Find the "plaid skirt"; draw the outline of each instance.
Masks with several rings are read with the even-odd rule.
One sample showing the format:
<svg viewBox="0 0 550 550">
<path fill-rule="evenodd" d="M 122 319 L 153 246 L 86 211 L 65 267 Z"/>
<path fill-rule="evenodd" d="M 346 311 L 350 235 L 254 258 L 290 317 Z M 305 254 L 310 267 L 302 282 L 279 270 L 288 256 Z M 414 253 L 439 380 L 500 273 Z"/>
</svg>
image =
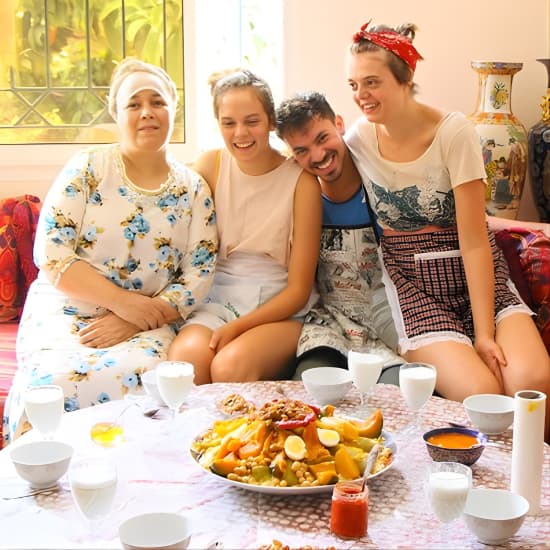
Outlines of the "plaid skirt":
<svg viewBox="0 0 550 550">
<path fill-rule="evenodd" d="M 426 233 L 402 235 L 383 235 L 381 241 L 381 256 L 383 268 L 383 278 L 396 327 L 401 354 L 431 343 L 452 340 L 472 345 L 474 334 L 473 320 L 467 282 L 460 251 L 456 229 Z M 503 316 L 517 312 L 533 314 L 521 298 L 510 278 L 507 264 L 501 251 L 496 244 L 493 233 L 489 232 L 489 238 L 494 264 L 495 290 L 495 323 L 499 321 Z"/>
</svg>

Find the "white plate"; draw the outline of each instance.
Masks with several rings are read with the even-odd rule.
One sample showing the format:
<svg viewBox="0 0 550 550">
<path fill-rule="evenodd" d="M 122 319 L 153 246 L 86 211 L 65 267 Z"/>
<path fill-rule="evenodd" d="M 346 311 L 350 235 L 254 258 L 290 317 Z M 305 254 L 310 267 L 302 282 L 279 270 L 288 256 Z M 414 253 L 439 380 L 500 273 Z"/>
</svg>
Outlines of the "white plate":
<svg viewBox="0 0 550 550">
<path fill-rule="evenodd" d="M 305 487 L 281 487 L 261 485 L 257 485 L 231 480 L 224 477 L 202 467 L 198 462 L 198 455 L 191 450 L 191 455 L 201 470 L 227 484 L 250 491 L 267 494 L 272 494 L 281 496 L 290 495 L 303 495 L 332 492 L 334 484 Z M 397 451 L 397 446 L 392 434 L 386 430 L 382 430 L 382 435 L 385 441 L 384 446 L 390 448 L 392 452 L 392 460 L 385 468 L 374 474 L 371 474 L 368 479 L 377 477 L 390 469 L 393 465 Z"/>
</svg>

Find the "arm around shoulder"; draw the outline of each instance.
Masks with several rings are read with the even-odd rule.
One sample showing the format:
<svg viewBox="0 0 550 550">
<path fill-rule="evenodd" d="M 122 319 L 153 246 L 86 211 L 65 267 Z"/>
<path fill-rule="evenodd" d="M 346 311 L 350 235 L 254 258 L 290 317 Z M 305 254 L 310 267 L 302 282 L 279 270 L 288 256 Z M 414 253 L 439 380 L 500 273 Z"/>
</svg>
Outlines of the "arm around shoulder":
<svg viewBox="0 0 550 550">
<path fill-rule="evenodd" d="M 303 282 L 308 285 L 310 290 L 313 285 L 319 253 L 322 218 L 322 208 L 320 187 L 317 179 L 303 170 L 300 176 L 296 188 L 294 202 L 294 222 L 292 251 L 289 266 L 289 283 L 291 283 L 294 277 L 299 276 Z"/>
</svg>

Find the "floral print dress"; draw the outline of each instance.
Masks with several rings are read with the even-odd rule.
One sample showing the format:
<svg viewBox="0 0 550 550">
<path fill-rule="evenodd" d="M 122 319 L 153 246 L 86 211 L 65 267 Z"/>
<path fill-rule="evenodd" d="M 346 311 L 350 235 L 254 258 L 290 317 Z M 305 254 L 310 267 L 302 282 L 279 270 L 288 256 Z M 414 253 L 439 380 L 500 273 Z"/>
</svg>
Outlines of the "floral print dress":
<svg viewBox="0 0 550 550">
<path fill-rule="evenodd" d="M 170 176 L 158 190 L 147 190 L 137 187 L 126 177 L 119 147 L 115 145 L 89 147 L 73 157 L 58 176 L 45 200 L 37 229 L 34 252 L 36 265 L 47 266 L 56 283 L 67 268 L 78 260 L 86 261 L 109 280 L 122 288 L 148 296 L 161 297 L 177 308 L 183 320 L 202 302 L 211 285 L 218 245 L 213 202 L 208 186 L 198 175 L 169 158 Z M 92 320 L 106 313 L 104 308 L 68 297 L 51 284 L 42 271 L 30 288 L 22 316 L 17 341 L 18 368 L 5 408 L 4 431 L 10 441 L 26 428 L 23 395 L 28 385 L 57 384 L 64 388 L 66 412 L 122 397 L 140 386 L 140 375 L 166 358 L 167 350 L 176 333 L 176 326 L 166 325 L 158 329 L 141 332 L 125 341 L 105 349 L 90 348 L 79 344 L 79 330 Z"/>
</svg>

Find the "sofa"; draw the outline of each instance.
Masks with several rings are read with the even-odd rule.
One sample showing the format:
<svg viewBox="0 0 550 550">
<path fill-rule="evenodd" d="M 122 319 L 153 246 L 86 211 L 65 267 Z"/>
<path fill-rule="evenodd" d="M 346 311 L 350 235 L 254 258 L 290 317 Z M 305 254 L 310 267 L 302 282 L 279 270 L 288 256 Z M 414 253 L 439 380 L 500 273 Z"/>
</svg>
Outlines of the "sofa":
<svg viewBox="0 0 550 550">
<path fill-rule="evenodd" d="M 0 415 L 3 415 L 4 405 L 17 365 L 15 354 L 15 343 L 19 318 L 28 288 L 37 274 L 37 269 L 32 260 L 32 248 L 41 202 L 38 197 L 31 195 L 25 195 L 0 200 Z M 501 247 L 509 265 L 511 276 L 523 299 L 537 315 L 535 321 L 550 354 L 550 224 L 543 224 L 497 219 L 498 224 L 489 223 L 495 234 L 497 244 Z M 0 430 L 0 448 L 3 441 L 2 434 Z"/>
</svg>

